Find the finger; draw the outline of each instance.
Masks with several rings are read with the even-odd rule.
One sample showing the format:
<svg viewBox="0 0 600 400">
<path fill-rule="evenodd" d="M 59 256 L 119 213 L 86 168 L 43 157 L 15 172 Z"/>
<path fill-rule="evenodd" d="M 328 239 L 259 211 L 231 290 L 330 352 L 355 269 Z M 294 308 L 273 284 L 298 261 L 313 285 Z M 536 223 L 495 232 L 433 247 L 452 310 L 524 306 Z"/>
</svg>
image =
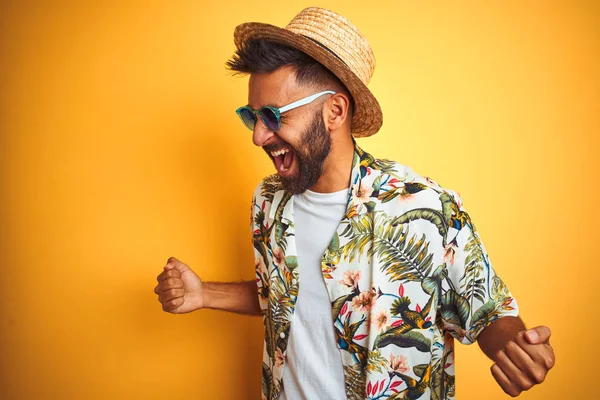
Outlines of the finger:
<svg viewBox="0 0 600 400">
<path fill-rule="evenodd" d="M 545 326 L 539 326 L 530 329 L 525 332 L 525 337 L 530 344 L 534 344 L 549 343 L 550 335 L 551 337 L 551 332 L 549 328 Z"/>
<path fill-rule="evenodd" d="M 174 268 L 177 264 L 179 260 L 178 260 L 174 257 L 169 257 L 165 266 L 164 267 L 165 270 L 168 270 Z"/>
<path fill-rule="evenodd" d="M 553 348 L 548 344 L 530 344 L 525 340 L 525 335 L 520 333 L 516 336 L 515 340 L 517 343 L 538 365 L 543 366 L 548 370 L 554 366 L 555 362 L 555 358 Z"/>
<path fill-rule="evenodd" d="M 172 269 L 161 272 L 157 277 L 157 281 L 160 282 L 166 279 L 171 278 L 180 278 L 181 276 L 181 272 L 176 269 Z"/>
<path fill-rule="evenodd" d="M 159 282 L 158 287 L 159 285 L 159 292 L 164 291 L 168 289 L 175 288 L 184 288 L 185 286 L 183 280 L 180 278 L 175 278 L 169 277 Z"/>
<path fill-rule="evenodd" d="M 532 357 L 520 346 L 520 343 L 513 341 L 508 341 L 505 347 L 505 353 L 517 368 L 524 373 L 536 384 L 542 383 L 546 377 L 547 370 L 543 365 L 536 363 Z M 521 342 L 526 345 L 525 340 L 521 338 Z M 527 345 L 534 347 L 539 345 Z"/>
<path fill-rule="evenodd" d="M 545 344 L 546 349 L 547 351 L 547 355 L 544 359 L 544 364 L 548 370 L 554 367 L 555 363 L 555 354 L 553 349 L 551 345 L 549 344 Z"/>
<path fill-rule="evenodd" d="M 531 388 L 534 384 L 534 383 L 529 376 L 518 368 L 507 355 L 504 350 L 500 350 L 496 356 L 496 363 L 502 370 L 509 380 L 521 390 L 527 390 Z"/>
<path fill-rule="evenodd" d="M 518 396 L 522 391 L 515 385 L 514 385 L 502 370 L 497 364 L 491 366 L 491 371 L 494 378 L 503 390 L 504 392 L 513 397 Z"/>
<path fill-rule="evenodd" d="M 182 289 L 169 289 L 165 291 L 164 291 L 159 294 L 159 301 L 164 302 L 162 303 L 167 302 L 177 298 L 183 297 L 185 293 L 186 292 Z"/>
<path fill-rule="evenodd" d="M 162 304 L 162 307 L 163 311 L 171 312 L 175 312 L 183 303 L 184 301 L 183 296 L 179 298 L 173 299 L 169 301 Z"/>
<path fill-rule="evenodd" d="M 533 366 L 535 363 L 532 357 L 514 341 L 510 341 L 506 343 L 504 352 L 513 363 L 518 368 L 522 371 L 526 370 Z"/>
</svg>

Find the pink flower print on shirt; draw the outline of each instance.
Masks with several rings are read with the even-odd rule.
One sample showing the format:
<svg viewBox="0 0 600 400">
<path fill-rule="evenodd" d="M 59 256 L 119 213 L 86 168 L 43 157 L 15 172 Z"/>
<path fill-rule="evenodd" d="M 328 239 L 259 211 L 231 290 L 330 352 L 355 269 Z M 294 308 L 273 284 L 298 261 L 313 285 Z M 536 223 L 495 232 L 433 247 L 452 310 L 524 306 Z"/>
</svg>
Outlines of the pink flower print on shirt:
<svg viewBox="0 0 600 400">
<path fill-rule="evenodd" d="M 276 266 L 280 268 L 285 265 L 285 259 L 283 250 L 278 247 L 273 250 L 273 261 Z"/>
<path fill-rule="evenodd" d="M 392 354 L 390 356 L 390 366 L 391 370 L 399 373 L 404 374 L 408 373 L 410 369 L 408 363 L 407 357 L 401 354 L 397 356 L 396 356 Z"/>
<path fill-rule="evenodd" d="M 362 203 L 369 202 L 370 200 L 370 196 L 371 196 L 373 192 L 373 188 L 370 186 L 358 183 L 354 185 L 353 186 L 353 195 L 355 199 Z"/>
<path fill-rule="evenodd" d="M 445 248 L 444 258 L 444 262 L 449 264 L 449 266 L 453 266 L 455 261 L 456 247 L 456 246 L 453 241 L 452 243 L 447 244 Z"/>
<path fill-rule="evenodd" d="M 346 286 L 351 287 L 357 287 L 359 281 L 361 276 L 361 271 L 359 270 L 355 270 L 357 271 L 345 271 L 343 275 L 343 278 L 339 282 Z"/>
<path fill-rule="evenodd" d="M 277 348 L 275 355 L 276 366 L 280 367 L 283 365 L 284 361 L 284 356 L 280 348 Z"/>
<path fill-rule="evenodd" d="M 375 314 L 372 318 L 373 318 L 371 322 L 374 327 L 380 332 L 386 327 L 390 321 L 390 314 L 388 310 L 381 308 Z"/>
<path fill-rule="evenodd" d="M 370 311 L 374 304 L 374 300 L 376 295 L 373 291 L 363 291 L 357 296 L 352 299 L 352 305 L 355 310 L 367 312 Z"/>
</svg>

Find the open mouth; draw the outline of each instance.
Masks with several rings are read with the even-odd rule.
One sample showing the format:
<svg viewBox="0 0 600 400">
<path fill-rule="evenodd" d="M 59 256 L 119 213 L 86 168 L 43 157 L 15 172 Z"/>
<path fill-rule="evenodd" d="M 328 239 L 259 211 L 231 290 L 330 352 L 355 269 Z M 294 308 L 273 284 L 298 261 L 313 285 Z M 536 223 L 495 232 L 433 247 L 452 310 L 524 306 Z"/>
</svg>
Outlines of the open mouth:
<svg viewBox="0 0 600 400">
<path fill-rule="evenodd" d="M 274 160 L 276 168 L 279 173 L 283 173 L 287 172 L 290 168 L 295 157 L 294 151 L 289 148 L 285 148 L 275 151 L 271 151 L 270 153 Z"/>
</svg>

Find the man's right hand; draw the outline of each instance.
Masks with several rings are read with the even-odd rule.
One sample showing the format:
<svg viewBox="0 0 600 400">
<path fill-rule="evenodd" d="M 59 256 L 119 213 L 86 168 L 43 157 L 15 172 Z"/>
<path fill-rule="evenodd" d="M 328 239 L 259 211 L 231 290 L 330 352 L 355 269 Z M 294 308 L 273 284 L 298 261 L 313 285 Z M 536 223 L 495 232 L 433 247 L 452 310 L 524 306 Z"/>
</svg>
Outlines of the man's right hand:
<svg viewBox="0 0 600 400">
<path fill-rule="evenodd" d="M 163 311 L 177 314 L 188 313 L 204 307 L 202 282 L 198 275 L 193 271 L 184 263 L 171 256 L 163 270 L 157 277 L 158 285 L 154 288 L 154 292 L 158 295 L 158 299 L 162 306 Z"/>
</svg>

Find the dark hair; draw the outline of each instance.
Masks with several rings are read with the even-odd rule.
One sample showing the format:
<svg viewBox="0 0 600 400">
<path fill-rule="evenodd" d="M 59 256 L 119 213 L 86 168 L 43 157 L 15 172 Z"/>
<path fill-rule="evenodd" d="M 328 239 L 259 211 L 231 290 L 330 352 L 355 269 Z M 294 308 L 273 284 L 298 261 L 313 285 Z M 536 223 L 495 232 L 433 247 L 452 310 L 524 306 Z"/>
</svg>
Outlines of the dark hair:
<svg viewBox="0 0 600 400">
<path fill-rule="evenodd" d="M 296 82 L 300 85 L 307 85 L 327 89 L 333 84 L 340 87 L 350 100 L 350 116 L 354 107 L 354 101 L 351 94 L 344 84 L 327 68 L 304 52 L 287 45 L 264 39 L 254 39 L 245 43 L 243 47 L 235 52 L 231 59 L 226 62 L 226 67 L 236 75 L 241 74 L 272 72 L 283 66 L 293 66 L 296 72 Z"/>
</svg>

